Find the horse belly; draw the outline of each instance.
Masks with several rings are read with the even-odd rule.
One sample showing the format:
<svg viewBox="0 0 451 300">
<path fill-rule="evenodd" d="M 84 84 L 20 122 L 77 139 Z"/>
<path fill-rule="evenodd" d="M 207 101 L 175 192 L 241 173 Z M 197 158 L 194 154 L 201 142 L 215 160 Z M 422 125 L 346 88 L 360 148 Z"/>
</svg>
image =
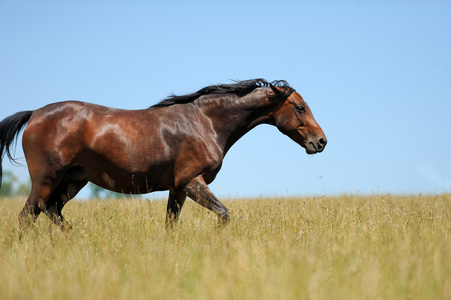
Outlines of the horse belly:
<svg viewBox="0 0 451 300">
<path fill-rule="evenodd" d="M 166 150 L 165 144 L 159 135 L 154 132 L 149 133 L 145 136 L 136 134 L 130 135 L 131 131 L 117 129 L 116 131 L 109 130 L 105 131 L 94 140 L 87 143 L 89 148 L 86 152 L 81 161 L 90 163 L 85 164 L 85 168 L 89 169 L 89 180 L 100 186 L 117 192 L 132 193 L 137 194 L 142 193 L 146 193 L 157 190 L 165 190 L 170 188 L 172 180 L 172 166 L 171 152 Z"/>
<path fill-rule="evenodd" d="M 110 162 L 105 164 L 101 164 L 85 166 L 88 174 L 88 180 L 99 186 L 112 191 L 130 194 L 142 194 L 154 191 L 169 190 L 173 184 L 173 175 L 172 169 L 169 163 L 162 163 L 137 170 L 133 170 L 119 166 L 116 166 Z"/>
</svg>

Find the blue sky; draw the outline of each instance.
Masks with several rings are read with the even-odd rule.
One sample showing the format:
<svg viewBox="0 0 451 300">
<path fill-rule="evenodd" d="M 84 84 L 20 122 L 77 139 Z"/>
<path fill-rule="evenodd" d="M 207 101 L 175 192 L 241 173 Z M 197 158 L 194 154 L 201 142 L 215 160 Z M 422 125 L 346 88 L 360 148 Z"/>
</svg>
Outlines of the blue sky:
<svg viewBox="0 0 451 300">
<path fill-rule="evenodd" d="M 323 153 L 311 156 L 274 127 L 263 125 L 256 128 L 242 138 L 227 154 L 222 169 L 210 187 L 219 197 L 298 196 L 383 193 L 406 194 L 451 192 L 451 38 L 451 2 L 444 1 L 116 1 L 0 1 L 0 120 L 20 110 L 36 109 L 52 102 L 74 99 L 125 109 L 145 108 L 172 94 L 186 94 L 215 83 L 229 83 L 231 79 L 265 78 L 271 80 L 286 79 L 307 101 L 328 139 L 328 145 Z M 5 158 L 3 167 L 27 179 L 26 167 L 14 167 Z M 16 156 L 24 156 L 19 148 Z"/>
</svg>

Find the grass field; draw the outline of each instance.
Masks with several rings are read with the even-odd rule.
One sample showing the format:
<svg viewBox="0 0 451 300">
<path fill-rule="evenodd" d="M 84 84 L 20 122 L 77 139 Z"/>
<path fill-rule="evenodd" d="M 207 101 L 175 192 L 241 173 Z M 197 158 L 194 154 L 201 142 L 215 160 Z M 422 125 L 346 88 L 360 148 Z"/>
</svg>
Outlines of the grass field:
<svg viewBox="0 0 451 300">
<path fill-rule="evenodd" d="M 451 299 L 451 218 L 450 195 L 403 197 L 373 195 L 366 197 L 347 196 L 317 199 L 312 198 L 223 201 L 230 209 L 232 221 L 224 230 L 215 229 L 216 216 L 188 200 L 181 215 L 181 224 L 166 232 L 164 224 L 166 202 L 131 199 L 101 201 L 69 202 L 63 212 L 74 228 L 71 232 L 62 232 L 45 217 L 41 216 L 34 227 L 21 233 L 17 221 L 17 215 L 25 202 L 12 199 L 0 200 L 0 299 L 345 299 Z"/>
</svg>

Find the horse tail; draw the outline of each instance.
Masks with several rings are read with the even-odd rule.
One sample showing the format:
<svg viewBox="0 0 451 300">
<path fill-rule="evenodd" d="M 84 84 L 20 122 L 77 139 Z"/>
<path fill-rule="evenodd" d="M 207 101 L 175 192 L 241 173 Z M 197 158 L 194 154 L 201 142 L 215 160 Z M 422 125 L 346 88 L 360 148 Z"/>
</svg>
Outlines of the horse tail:
<svg viewBox="0 0 451 300">
<path fill-rule="evenodd" d="M 29 120 L 33 112 L 34 111 L 23 111 L 12 115 L 6 118 L 0 122 L 0 189 L 2 182 L 2 162 L 5 152 L 12 163 L 17 163 L 12 156 L 10 149 L 11 144 L 17 137 L 22 129 Z"/>
</svg>

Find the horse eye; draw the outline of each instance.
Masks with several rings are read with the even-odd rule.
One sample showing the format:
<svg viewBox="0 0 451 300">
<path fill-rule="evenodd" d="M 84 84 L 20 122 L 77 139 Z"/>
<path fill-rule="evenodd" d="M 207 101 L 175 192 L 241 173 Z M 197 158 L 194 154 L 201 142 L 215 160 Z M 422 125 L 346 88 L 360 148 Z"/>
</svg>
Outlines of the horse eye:
<svg viewBox="0 0 451 300">
<path fill-rule="evenodd" d="M 305 106 L 301 105 L 299 106 L 298 106 L 295 108 L 297 112 L 302 113 L 303 113 L 307 110 L 305 110 Z"/>
</svg>

